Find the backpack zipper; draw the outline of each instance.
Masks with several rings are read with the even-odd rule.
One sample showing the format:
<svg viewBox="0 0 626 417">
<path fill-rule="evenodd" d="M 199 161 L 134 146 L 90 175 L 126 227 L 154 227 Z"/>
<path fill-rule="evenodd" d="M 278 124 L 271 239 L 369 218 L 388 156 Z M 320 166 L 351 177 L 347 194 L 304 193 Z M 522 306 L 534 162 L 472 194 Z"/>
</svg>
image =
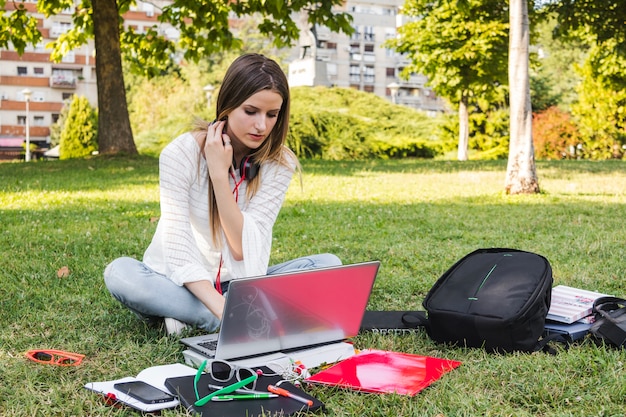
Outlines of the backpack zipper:
<svg viewBox="0 0 626 417">
<path fill-rule="evenodd" d="M 476 290 L 473 297 L 468 297 L 468 300 L 473 301 L 477 301 L 478 299 L 477 295 L 480 291 L 490 276 L 497 266 L 497 262 L 486 275 L 479 286 Z"/>
</svg>

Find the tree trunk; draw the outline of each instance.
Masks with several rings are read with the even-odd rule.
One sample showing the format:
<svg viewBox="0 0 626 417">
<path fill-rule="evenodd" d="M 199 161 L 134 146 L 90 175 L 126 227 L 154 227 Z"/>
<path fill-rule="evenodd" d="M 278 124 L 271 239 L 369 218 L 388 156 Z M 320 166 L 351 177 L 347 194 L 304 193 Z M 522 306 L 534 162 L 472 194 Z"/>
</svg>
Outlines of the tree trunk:
<svg viewBox="0 0 626 417">
<path fill-rule="evenodd" d="M 469 128 L 468 100 L 466 93 L 463 93 L 459 104 L 459 133 L 458 152 L 457 157 L 459 161 L 467 161 L 468 159 Z"/>
<path fill-rule="evenodd" d="M 96 55 L 96 67 L 98 102 L 98 133 L 99 153 L 104 154 L 138 154 L 133 138 L 127 106 L 121 58 L 119 23 L 120 18 L 116 0 L 92 0 L 94 32 Z"/>
<path fill-rule="evenodd" d="M 532 113 L 529 83 L 529 28 L 528 7 L 527 0 L 510 0 L 509 78 L 510 98 L 510 141 L 505 190 L 507 194 L 538 193 L 539 188 L 535 165 L 532 132 Z"/>
</svg>

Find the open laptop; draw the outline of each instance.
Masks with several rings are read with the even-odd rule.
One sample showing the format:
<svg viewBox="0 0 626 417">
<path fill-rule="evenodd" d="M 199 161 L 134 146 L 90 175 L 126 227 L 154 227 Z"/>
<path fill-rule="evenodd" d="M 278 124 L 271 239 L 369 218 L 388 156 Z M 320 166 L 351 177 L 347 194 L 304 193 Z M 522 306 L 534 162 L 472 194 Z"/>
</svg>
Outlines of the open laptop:
<svg viewBox="0 0 626 417">
<path fill-rule="evenodd" d="M 284 273 L 259 277 L 237 279 L 230 282 L 221 325 L 219 333 L 183 338 L 180 342 L 209 359 L 230 360 L 301 349 L 343 341 L 358 334 L 380 264 L 379 260 L 362 263 Z"/>
</svg>

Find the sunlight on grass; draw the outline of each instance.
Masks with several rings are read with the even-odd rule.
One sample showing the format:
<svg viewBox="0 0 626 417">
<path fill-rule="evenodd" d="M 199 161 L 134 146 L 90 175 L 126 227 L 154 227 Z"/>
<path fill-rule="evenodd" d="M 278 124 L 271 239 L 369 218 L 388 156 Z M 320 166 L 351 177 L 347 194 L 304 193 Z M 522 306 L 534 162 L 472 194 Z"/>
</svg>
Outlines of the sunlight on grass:
<svg viewBox="0 0 626 417">
<path fill-rule="evenodd" d="M 506 161 L 429 161 L 407 159 L 390 161 L 303 161 L 303 191 L 295 178 L 274 228 L 271 264 L 312 253 L 335 252 L 345 264 L 377 259 L 382 264 L 367 308 L 374 310 L 416 310 L 437 278 L 462 256 L 480 247 L 512 247 L 546 255 L 552 266 L 555 284 L 564 284 L 624 296 L 626 275 L 624 225 L 626 214 L 626 165 L 622 162 L 558 161 L 537 163 L 541 194 L 508 196 L 504 192 Z M 130 416 L 136 413 L 106 406 L 98 396 L 82 388 L 85 383 L 135 375 L 146 367 L 183 361 L 181 344 L 157 327 L 144 324 L 109 295 L 102 278 L 103 268 L 118 256 L 141 257 L 153 236 L 159 211 L 158 160 L 147 158 L 95 159 L 83 161 L 63 161 L 0 165 L 0 246 L 3 250 L 0 280 L 0 367 L 4 383 L 0 385 L 0 415 L 23 417 L 37 415 L 74 416 Z M 491 355 L 481 350 L 436 344 L 421 330 L 408 335 L 361 334 L 353 340 L 357 348 L 377 348 L 460 360 L 464 364 L 415 397 L 370 395 L 325 387 L 306 387 L 307 391 L 325 403 L 328 416 L 380 416 L 619 416 L 626 407 L 626 386 L 623 382 L 626 351 L 597 346 L 589 339 L 555 355 L 533 354 Z M 37 365 L 24 359 L 23 351 L 39 347 L 57 348 L 86 354 L 82 366 L 71 369 Z M 186 415 L 185 410 L 164 410 L 163 417 Z M 70 273 L 60 276 L 58 271 L 65 266 Z"/>
</svg>

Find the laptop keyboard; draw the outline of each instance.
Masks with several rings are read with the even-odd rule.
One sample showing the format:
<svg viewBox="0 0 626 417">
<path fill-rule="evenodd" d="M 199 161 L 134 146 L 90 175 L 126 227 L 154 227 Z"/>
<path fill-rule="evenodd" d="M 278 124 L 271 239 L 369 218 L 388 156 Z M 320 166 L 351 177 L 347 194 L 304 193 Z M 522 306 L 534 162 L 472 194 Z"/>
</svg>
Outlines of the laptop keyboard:
<svg viewBox="0 0 626 417">
<path fill-rule="evenodd" d="M 204 348 L 212 351 L 216 350 L 217 344 L 217 340 L 210 340 L 212 341 L 207 341 L 198 343 L 198 345 Z"/>
</svg>

